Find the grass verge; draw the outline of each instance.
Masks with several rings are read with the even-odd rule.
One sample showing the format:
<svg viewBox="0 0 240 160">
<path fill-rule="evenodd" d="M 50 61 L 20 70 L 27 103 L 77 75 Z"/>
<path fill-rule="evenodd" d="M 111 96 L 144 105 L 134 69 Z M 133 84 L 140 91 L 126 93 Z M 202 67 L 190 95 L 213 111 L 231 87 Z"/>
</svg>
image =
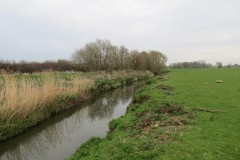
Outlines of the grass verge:
<svg viewBox="0 0 240 160">
<path fill-rule="evenodd" d="M 102 139 L 94 137 L 81 146 L 74 155 L 70 157 L 71 160 L 82 159 L 135 159 L 139 160 L 152 159 L 183 159 L 227 159 L 235 160 L 239 159 L 240 155 L 239 148 L 240 150 L 240 128 L 239 124 L 240 116 L 240 82 L 240 71 L 236 69 L 190 69 L 188 70 L 173 70 L 165 76 L 165 80 L 160 77 L 154 77 L 147 82 L 145 86 L 136 92 L 133 103 L 128 108 L 126 115 L 110 122 L 109 126 L 110 130 L 107 136 Z M 215 83 L 218 79 L 223 80 L 223 84 Z"/>
</svg>

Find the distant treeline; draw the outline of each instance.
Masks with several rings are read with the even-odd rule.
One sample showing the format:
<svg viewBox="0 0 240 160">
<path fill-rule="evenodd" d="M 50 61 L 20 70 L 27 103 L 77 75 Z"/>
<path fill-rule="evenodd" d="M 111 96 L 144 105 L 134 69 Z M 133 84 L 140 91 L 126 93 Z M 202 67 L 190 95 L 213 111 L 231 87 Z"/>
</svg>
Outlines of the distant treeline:
<svg viewBox="0 0 240 160">
<path fill-rule="evenodd" d="M 170 67 L 173 68 L 179 69 L 182 68 L 206 68 L 213 67 L 213 65 L 209 63 L 205 63 L 205 61 L 195 61 L 193 62 L 179 62 L 170 64 Z"/>
<path fill-rule="evenodd" d="M 166 60 L 167 62 L 167 57 L 158 51 L 141 51 L 133 50 L 129 51 L 129 49 L 124 46 L 118 46 L 112 45 L 110 41 L 97 39 L 96 41 L 87 44 L 82 48 L 78 50 L 72 55 L 72 59 L 73 63 L 77 65 L 82 70 L 88 71 L 103 70 L 125 70 L 129 69 L 138 70 L 149 70 L 156 74 L 160 73 L 165 66 Z"/>
<path fill-rule="evenodd" d="M 76 70 L 78 69 L 77 66 L 73 65 L 70 61 L 66 60 L 51 61 L 39 62 L 30 62 L 24 61 L 18 62 L 6 60 L 0 60 L 0 69 L 3 70 L 10 72 L 29 73 L 47 71 L 51 70 L 54 71 L 63 71 Z"/>
<path fill-rule="evenodd" d="M 105 70 L 109 71 L 116 70 L 149 70 L 156 74 L 161 73 L 164 67 L 167 60 L 167 57 L 158 51 L 142 51 L 140 52 L 136 50 L 129 51 L 125 46 L 118 46 L 112 45 L 110 41 L 97 39 L 96 41 L 88 43 L 82 48 L 78 50 L 73 54 L 71 59 L 69 60 L 48 61 L 42 62 L 31 62 L 23 61 L 19 62 L 4 60 L 0 60 L 0 70 L 5 70 L 10 72 L 29 73 L 36 72 L 40 72 L 48 70 L 57 71 L 83 71 L 85 72 L 90 71 Z"/>
</svg>

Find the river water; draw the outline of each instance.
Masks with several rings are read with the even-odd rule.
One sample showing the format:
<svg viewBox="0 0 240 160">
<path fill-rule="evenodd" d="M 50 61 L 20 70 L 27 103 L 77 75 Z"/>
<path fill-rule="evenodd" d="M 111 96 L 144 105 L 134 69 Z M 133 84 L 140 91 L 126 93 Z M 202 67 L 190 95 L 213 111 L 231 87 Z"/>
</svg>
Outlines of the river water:
<svg viewBox="0 0 240 160">
<path fill-rule="evenodd" d="M 108 124 L 111 120 L 119 117 L 124 114 L 125 114 L 127 106 L 130 104 L 133 95 L 136 89 L 143 84 L 139 82 L 132 85 L 121 88 L 115 90 L 105 94 L 95 100 L 91 103 L 86 104 L 86 103 L 65 111 L 56 115 L 56 116 L 50 119 L 43 122 L 37 126 L 24 133 L 17 136 L 9 140 L 0 143 L 0 160 L 60 160 L 65 159 L 72 155 L 81 144 L 86 142 L 90 138 L 93 136 L 100 137 L 104 137 L 109 129 Z"/>
</svg>

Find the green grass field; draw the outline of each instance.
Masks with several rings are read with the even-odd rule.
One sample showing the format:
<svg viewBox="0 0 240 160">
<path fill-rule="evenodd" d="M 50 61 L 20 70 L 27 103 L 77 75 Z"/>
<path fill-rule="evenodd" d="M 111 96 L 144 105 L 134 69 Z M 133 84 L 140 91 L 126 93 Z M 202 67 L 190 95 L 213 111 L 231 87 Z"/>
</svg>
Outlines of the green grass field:
<svg viewBox="0 0 240 160">
<path fill-rule="evenodd" d="M 164 76 L 164 80 L 160 77 L 155 77 L 147 81 L 146 85 L 136 92 L 133 103 L 129 107 L 126 115 L 110 123 L 110 131 L 105 139 L 93 138 L 79 148 L 75 154 L 69 159 L 157 159 L 174 159 L 178 160 L 193 159 L 236 160 L 240 159 L 240 69 L 181 69 L 172 71 Z M 223 83 L 215 83 L 216 80 L 223 80 Z"/>
</svg>

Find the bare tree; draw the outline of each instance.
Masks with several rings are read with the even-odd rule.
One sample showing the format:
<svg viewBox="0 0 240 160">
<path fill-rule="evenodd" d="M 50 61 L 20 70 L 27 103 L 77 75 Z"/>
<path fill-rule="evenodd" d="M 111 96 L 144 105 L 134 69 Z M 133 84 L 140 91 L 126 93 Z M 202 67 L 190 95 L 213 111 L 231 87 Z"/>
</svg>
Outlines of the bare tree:
<svg viewBox="0 0 240 160">
<path fill-rule="evenodd" d="M 150 51 L 149 54 L 149 61 L 150 66 L 149 70 L 153 72 L 154 74 L 158 74 L 161 73 L 165 66 L 165 64 L 167 61 L 167 57 L 160 52 L 156 51 Z"/>
<path fill-rule="evenodd" d="M 110 41 L 97 39 L 96 41 L 88 43 L 82 48 L 81 49 L 76 51 L 72 56 L 73 62 L 77 63 L 80 65 L 84 66 L 90 70 L 107 70 L 120 69 L 122 70 L 131 69 L 150 70 L 157 74 L 161 72 L 159 71 L 164 67 L 167 60 L 166 56 L 165 56 L 160 52 L 156 51 L 152 51 L 148 52 L 144 51 L 140 52 L 136 50 L 130 51 L 124 46 L 120 46 L 120 47 L 112 45 Z"/>
</svg>

